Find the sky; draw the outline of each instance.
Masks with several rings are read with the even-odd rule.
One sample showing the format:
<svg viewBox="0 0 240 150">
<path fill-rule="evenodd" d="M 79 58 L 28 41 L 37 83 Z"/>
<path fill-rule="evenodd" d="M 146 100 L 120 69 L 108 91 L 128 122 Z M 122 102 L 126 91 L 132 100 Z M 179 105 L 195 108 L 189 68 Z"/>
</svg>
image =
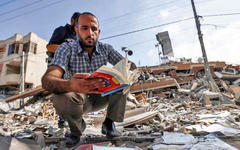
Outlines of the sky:
<svg viewBox="0 0 240 150">
<path fill-rule="evenodd" d="M 30 0 L 0 0 L 0 40 L 4 40 L 18 33 L 25 35 L 30 32 L 34 32 L 40 37 L 48 41 L 56 27 L 65 25 L 66 23 L 70 23 L 70 18 L 74 12 L 91 12 L 97 16 L 100 24 L 101 31 L 99 41 L 110 44 L 120 53 L 125 57 L 125 53 L 120 49 L 123 47 L 133 51 L 133 55 L 127 57 L 131 60 L 138 66 L 150 66 L 159 64 L 158 51 L 155 46 L 157 43 L 156 34 L 160 32 L 168 31 L 171 40 L 174 56 L 177 59 L 184 57 L 189 58 L 196 62 L 199 57 L 203 57 L 198 38 L 196 26 L 193 18 L 193 13 L 191 5 L 191 0 Z M 240 12 L 239 8 L 240 4 L 240 0 L 194 0 L 197 12 L 201 17 L 200 21 L 203 38 L 207 55 L 209 61 L 224 61 L 233 64 L 240 64 Z"/>
</svg>

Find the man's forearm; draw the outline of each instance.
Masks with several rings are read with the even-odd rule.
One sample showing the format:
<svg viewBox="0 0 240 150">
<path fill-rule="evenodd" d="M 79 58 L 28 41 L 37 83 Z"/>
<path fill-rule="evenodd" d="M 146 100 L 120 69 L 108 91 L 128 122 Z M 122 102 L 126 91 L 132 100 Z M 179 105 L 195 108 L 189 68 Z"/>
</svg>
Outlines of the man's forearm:
<svg viewBox="0 0 240 150">
<path fill-rule="evenodd" d="M 67 80 L 61 79 L 63 78 L 56 77 L 52 75 L 45 75 L 44 77 L 43 75 L 42 82 L 42 87 L 48 91 L 54 93 L 58 94 L 61 93 L 70 92 L 70 82 Z"/>
</svg>

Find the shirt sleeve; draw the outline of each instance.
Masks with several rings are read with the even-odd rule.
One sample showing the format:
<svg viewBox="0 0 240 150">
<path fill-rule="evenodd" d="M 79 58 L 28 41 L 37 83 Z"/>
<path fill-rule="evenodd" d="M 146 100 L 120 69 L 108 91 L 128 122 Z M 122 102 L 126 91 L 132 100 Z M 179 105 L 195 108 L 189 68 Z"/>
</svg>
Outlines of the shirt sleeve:
<svg viewBox="0 0 240 150">
<path fill-rule="evenodd" d="M 64 42 L 65 34 L 65 28 L 62 26 L 59 27 L 55 29 L 49 42 L 49 44 L 59 44 L 59 45 L 63 43 Z"/>
<path fill-rule="evenodd" d="M 108 54 L 108 62 L 112 64 L 113 65 L 117 64 L 122 58 L 124 58 L 121 54 L 114 49 L 111 45 L 107 45 L 107 49 L 109 53 Z"/>
<path fill-rule="evenodd" d="M 48 66 L 55 65 L 61 67 L 65 72 L 66 73 L 68 69 L 68 65 L 71 52 L 71 47 L 66 43 L 68 42 L 64 42 L 64 43 L 60 45 L 56 51 L 52 60 L 49 64 Z"/>
</svg>

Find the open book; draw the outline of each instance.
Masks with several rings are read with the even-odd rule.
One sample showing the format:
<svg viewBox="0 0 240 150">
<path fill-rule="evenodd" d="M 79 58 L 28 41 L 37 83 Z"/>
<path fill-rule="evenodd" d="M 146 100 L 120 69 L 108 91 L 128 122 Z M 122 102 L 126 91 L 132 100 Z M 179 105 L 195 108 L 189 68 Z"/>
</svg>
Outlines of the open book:
<svg viewBox="0 0 240 150">
<path fill-rule="evenodd" d="M 137 70 L 133 72 L 136 72 L 134 73 L 130 73 L 130 63 L 128 63 L 128 59 L 126 58 L 124 58 L 115 65 L 116 66 L 110 67 L 105 65 L 101 67 L 98 69 L 88 77 L 88 79 L 95 78 L 99 78 L 104 80 L 105 82 L 105 87 L 98 88 L 99 91 L 103 92 L 102 96 L 105 96 L 119 91 L 123 90 L 123 93 L 125 93 L 130 90 L 129 89 L 129 88 L 133 82 L 134 75 L 136 75 Z"/>
</svg>

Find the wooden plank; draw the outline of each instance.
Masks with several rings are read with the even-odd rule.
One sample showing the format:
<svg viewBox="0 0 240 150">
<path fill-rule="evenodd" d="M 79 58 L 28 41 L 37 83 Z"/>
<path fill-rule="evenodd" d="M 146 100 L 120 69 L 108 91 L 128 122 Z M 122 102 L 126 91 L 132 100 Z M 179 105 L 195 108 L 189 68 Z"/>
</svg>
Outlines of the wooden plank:
<svg viewBox="0 0 240 150">
<path fill-rule="evenodd" d="M 124 120 L 124 122 L 118 123 L 116 123 L 116 126 L 125 126 L 123 127 L 128 126 L 134 124 L 139 124 L 145 122 L 146 122 L 146 121 L 151 119 L 159 113 L 159 111 L 152 111 L 148 112 L 145 112 L 145 113 L 130 117 Z"/>
<path fill-rule="evenodd" d="M 32 96 L 41 92 L 45 91 L 46 90 L 41 87 L 43 86 L 39 86 L 33 89 L 31 89 L 27 91 L 25 91 L 17 95 L 12 96 L 6 99 L 5 98 L 5 102 L 9 103 L 10 102 L 14 101 L 20 98 L 24 98 L 27 97 Z"/>
<path fill-rule="evenodd" d="M 147 82 L 143 84 L 137 83 L 133 84 L 130 89 L 130 91 L 131 93 L 142 92 L 142 90 L 145 91 L 149 90 L 153 90 L 165 88 L 177 86 L 176 85 L 174 81 L 174 78 L 167 78 L 165 79 L 164 79 L 160 81 Z M 178 80 L 175 80 L 180 84 L 186 83 L 194 79 L 194 77 L 192 76 L 188 76 L 190 77 L 185 77 Z"/>
<path fill-rule="evenodd" d="M 214 73 L 218 78 L 226 80 L 232 81 L 236 80 L 240 78 L 240 74 L 225 74 L 227 73 L 214 72 Z"/>
<path fill-rule="evenodd" d="M 132 110 L 129 110 L 125 112 L 124 119 L 127 120 L 125 119 L 133 116 L 141 114 L 145 112 L 146 112 L 147 107 L 145 105 L 144 107 L 136 108 Z M 102 124 L 105 119 L 105 115 L 101 116 L 99 116 L 93 120 L 94 125 L 98 125 Z"/>
<path fill-rule="evenodd" d="M 130 117 L 138 115 L 146 112 L 147 107 L 145 105 L 144 107 L 136 108 L 135 109 L 126 111 L 124 117 L 125 119 Z"/>
</svg>

